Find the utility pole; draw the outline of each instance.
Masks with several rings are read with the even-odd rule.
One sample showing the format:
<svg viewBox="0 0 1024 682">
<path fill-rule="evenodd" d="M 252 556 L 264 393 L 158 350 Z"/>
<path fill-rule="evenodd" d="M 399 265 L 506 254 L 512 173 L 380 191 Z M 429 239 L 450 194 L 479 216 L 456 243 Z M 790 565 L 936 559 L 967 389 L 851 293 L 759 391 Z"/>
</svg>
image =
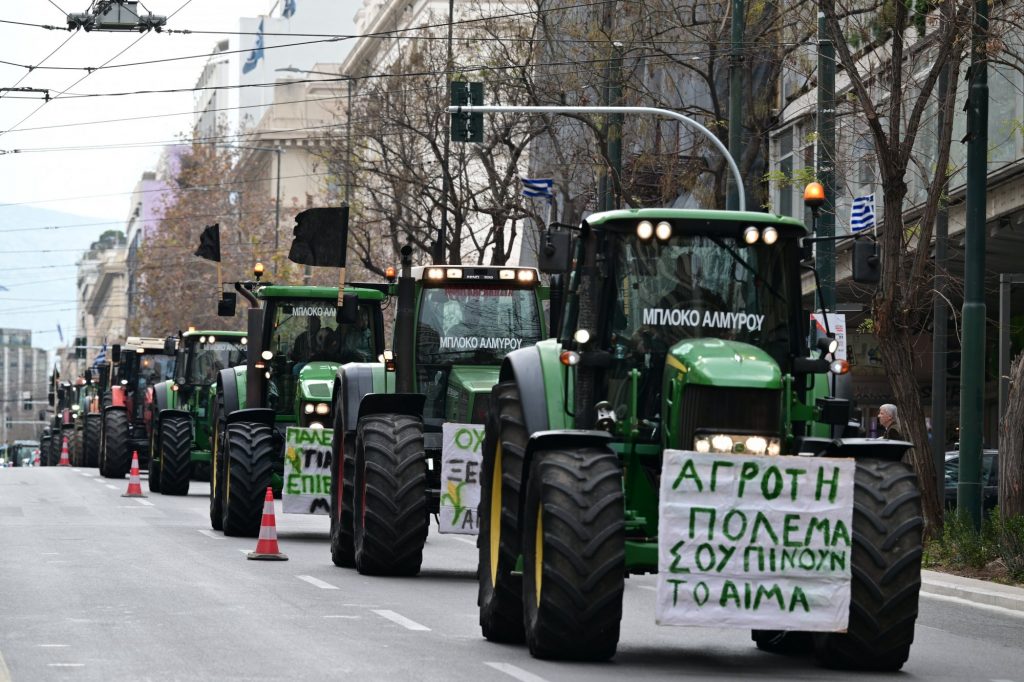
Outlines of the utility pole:
<svg viewBox="0 0 1024 682">
<path fill-rule="evenodd" d="M 965 232 L 965 263 L 960 410 L 960 460 L 957 505 L 960 510 L 967 513 L 975 529 L 980 529 L 982 518 L 982 502 L 980 478 L 983 438 L 985 330 L 986 307 L 984 296 L 986 229 L 988 110 L 987 58 L 986 47 L 988 32 L 988 0 L 976 0 L 972 36 L 971 62 L 969 71 L 966 221 Z"/>
<path fill-rule="evenodd" d="M 352 128 L 353 124 L 352 119 L 352 86 L 353 78 L 347 79 L 347 95 L 346 148 L 346 162 L 345 194 L 344 192 L 345 205 L 351 207 L 350 197 L 352 182 L 352 171 L 351 167 L 353 162 L 352 151 Z"/>
<path fill-rule="evenodd" d="M 819 9 L 818 15 L 817 114 L 817 177 L 825 191 L 825 202 L 817 222 L 820 241 L 816 242 L 816 266 L 821 282 L 821 299 L 818 303 L 823 313 L 834 312 L 836 305 L 835 278 L 835 216 L 835 55 L 834 44 L 827 34 L 824 11 Z M 833 6 L 834 0 L 820 0 L 822 5 L 829 3 L 829 8 Z"/>
<path fill-rule="evenodd" d="M 744 61 L 742 47 L 745 29 L 745 0 L 732 0 L 731 43 L 731 50 L 729 66 L 730 81 L 729 90 L 729 129 L 728 138 L 729 152 L 738 164 L 743 153 L 742 129 L 744 116 L 742 111 L 743 93 L 743 75 L 742 66 Z M 738 206 L 738 189 L 730 184 L 727 194 L 727 210 L 736 210 Z"/>
<path fill-rule="evenodd" d="M 599 181 L 599 206 L 601 210 L 612 210 L 617 204 L 615 188 L 621 181 L 622 130 L 622 114 L 614 113 L 608 115 L 603 126 L 605 137 L 605 154 L 608 165 L 603 169 Z M 608 60 L 605 64 L 603 101 L 604 105 L 612 107 L 621 106 L 621 88 L 622 44 L 613 40 Z M 602 27 L 608 37 L 613 36 L 616 2 L 611 2 L 606 5 L 602 19 Z"/>
<path fill-rule="evenodd" d="M 449 162 L 450 158 L 450 134 L 444 135 L 442 176 L 443 182 L 443 193 L 441 211 L 441 222 L 433 256 L 433 260 L 435 264 L 445 263 L 445 242 L 448 229 L 448 204 L 451 190 Z M 447 51 L 445 76 L 446 86 L 446 102 L 451 102 L 451 80 L 453 73 L 453 10 L 454 0 L 448 0 Z"/>
</svg>

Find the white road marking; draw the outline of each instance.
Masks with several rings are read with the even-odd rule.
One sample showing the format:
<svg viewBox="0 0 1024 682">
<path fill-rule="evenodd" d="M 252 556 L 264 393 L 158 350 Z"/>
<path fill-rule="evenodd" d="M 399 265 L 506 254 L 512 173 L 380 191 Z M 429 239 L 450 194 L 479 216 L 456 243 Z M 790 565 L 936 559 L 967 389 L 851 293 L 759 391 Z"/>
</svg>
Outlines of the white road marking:
<svg viewBox="0 0 1024 682">
<path fill-rule="evenodd" d="M 212 530 L 206 529 L 198 529 L 198 532 L 204 535 L 213 539 L 220 540 L 226 539 L 224 538 L 226 537 Z"/>
<path fill-rule="evenodd" d="M 47 664 L 49 667 L 62 668 L 77 668 L 84 667 L 85 663 L 49 663 Z"/>
<path fill-rule="evenodd" d="M 538 676 L 518 667 L 508 663 L 498 662 L 484 662 L 485 665 L 516 679 L 522 682 L 548 682 L 545 678 Z"/>
<path fill-rule="evenodd" d="M 41 648 L 62 648 L 69 647 L 69 644 L 38 644 L 37 646 Z"/>
<path fill-rule="evenodd" d="M 143 499 L 136 499 L 135 501 L 139 504 L 145 506 L 155 506 L 153 503 L 147 500 Z"/>
<path fill-rule="evenodd" d="M 61 553 L 57 552 L 45 552 L 47 553 L 42 553 L 42 556 L 57 556 Z"/>
<path fill-rule="evenodd" d="M 103 483 L 105 479 L 101 478 L 95 478 L 93 480 L 99 483 Z"/>
<path fill-rule="evenodd" d="M 382 617 L 410 630 L 417 631 L 430 631 L 430 628 L 416 622 L 390 610 L 379 610 L 375 609 L 373 612 Z"/>
<path fill-rule="evenodd" d="M 118 487 L 111 484 L 107 484 L 106 487 L 112 490 L 117 490 L 118 488 Z"/>
<path fill-rule="evenodd" d="M 72 471 L 74 471 L 76 473 L 81 473 L 81 470 L 77 468 L 73 468 Z"/>
<path fill-rule="evenodd" d="M 237 551 L 248 554 L 251 550 L 246 549 L 242 548 L 238 548 L 238 550 Z"/>
<path fill-rule="evenodd" d="M 456 540 L 473 545 L 475 547 L 477 544 L 477 542 L 474 538 L 466 537 L 456 534 L 452 534 L 451 537 Z"/>
<path fill-rule="evenodd" d="M 325 615 L 324 618 L 327 619 L 360 619 L 362 616 L 354 615 Z"/>
<path fill-rule="evenodd" d="M 331 584 L 308 575 L 298 575 L 297 578 L 317 587 L 323 589 L 337 590 L 339 588 Z"/>
<path fill-rule="evenodd" d="M 992 611 L 1004 615 L 1024 619 L 1024 611 L 1016 610 L 993 605 L 978 603 L 957 597 L 936 594 L 920 591 L 920 597 L 939 600 L 971 607 L 979 609 Z"/>
<path fill-rule="evenodd" d="M 1 651 L 0 653 L 0 682 L 11 682 L 11 677 L 3 656 Z"/>
</svg>

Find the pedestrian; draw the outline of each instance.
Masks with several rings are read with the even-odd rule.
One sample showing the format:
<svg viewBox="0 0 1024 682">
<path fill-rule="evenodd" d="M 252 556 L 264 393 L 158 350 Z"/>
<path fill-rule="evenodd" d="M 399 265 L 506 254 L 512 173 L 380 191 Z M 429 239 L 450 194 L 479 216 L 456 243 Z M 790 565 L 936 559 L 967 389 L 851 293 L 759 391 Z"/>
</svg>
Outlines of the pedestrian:
<svg viewBox="0 0 1024 682">
<path fill-rule="evenodd" d="M 897 408 L 894 404 L 884 404 L 880 406 L 878 414 L 878 420 L 884 431 L 880 438 L 891 440 L 903 440 L 900 430 Z"/>
</svg>

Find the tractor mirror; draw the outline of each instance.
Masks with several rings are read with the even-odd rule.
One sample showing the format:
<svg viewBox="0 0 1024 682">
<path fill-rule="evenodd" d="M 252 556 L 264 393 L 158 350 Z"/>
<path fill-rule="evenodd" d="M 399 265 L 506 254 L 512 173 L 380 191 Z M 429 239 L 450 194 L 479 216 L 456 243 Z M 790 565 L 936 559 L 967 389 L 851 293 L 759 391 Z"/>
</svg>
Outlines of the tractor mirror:
<svg viewBox="0 0 1024 682">
<path fill-rule="evenodd" d="M 221 300 L 218 303 L 218 308 L 217 315 L 223 317 L 234 317 L 236 313 L 237 295 L 232 292 L 223 292 Z"/>
<path fill-rule="evenodd" d="M 112 344 L 112 362 L 116 364 L 116 363 L 120 362 L 121 348 L 121 344 Z"/>
<path fill-rule="evenodd" d="M 344 294 L 342 305 L 337 308 L 336 318 L 339 323 L 344 324 L 355 324 L 358 320 L 358 296 L 355 294 Z"/>
<path fill-rule="evenodd" d="M 53 392 L 48 392 L 48 403 L 51 407 L 55 405 L 55 393 Z"/>
<path fill-rule="evenodd" d="M 90 369 L 86 369 L 83 376 L 86 383 L 92 383 L 92 379 L 93 379 L 91 370 Z"/>
<path fill-rule="evenodd" d="M 571 266 L 571 235 L 568 230 L 547 228 L 544 233 L 538 252 L 538 269 L 545 274 L 563 273 L 568 272 Z"/>
<path fill-rule="evenodd" d="M 880 279 L 880 261 L 876 242 L 867 240 L 857 240 L 854 244 L 853 251 L 852 274 L 855 282 L 865 284 L 878 283 Z"/>
<path fill-rule="evenodd" d="M 166 355 L 176 355 L 176 341 L 175 337 L 167 337 L 164 342 L 163 353 Z"/>
</svg>

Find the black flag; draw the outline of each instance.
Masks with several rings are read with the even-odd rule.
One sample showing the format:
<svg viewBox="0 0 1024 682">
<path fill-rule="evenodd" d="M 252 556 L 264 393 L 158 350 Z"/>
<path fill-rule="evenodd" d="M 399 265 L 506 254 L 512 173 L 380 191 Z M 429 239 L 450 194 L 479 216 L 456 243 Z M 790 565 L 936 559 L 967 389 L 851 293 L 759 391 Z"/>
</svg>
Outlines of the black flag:
<svg viewBox="0 0 1024 682">
<path fill-rule="evenodd" d="M 294 229 L 294 238 L 289 254 L 289 259 L 295 263 L 314 266 L 345 267 L 346 263 L 347 233 L 349 210 L 348 206 L 309 209 L 296 215 L 296 225 Z"/>
<path fill-rule="evenodd" d="M 207 227 L 203 230 L 200 236 L 200 244 L 198 249 L 196 250 L 195 255 L 201 258 L 216 262 L 221 262 L 219 230 L 219 223 Z"/>
</svg>

